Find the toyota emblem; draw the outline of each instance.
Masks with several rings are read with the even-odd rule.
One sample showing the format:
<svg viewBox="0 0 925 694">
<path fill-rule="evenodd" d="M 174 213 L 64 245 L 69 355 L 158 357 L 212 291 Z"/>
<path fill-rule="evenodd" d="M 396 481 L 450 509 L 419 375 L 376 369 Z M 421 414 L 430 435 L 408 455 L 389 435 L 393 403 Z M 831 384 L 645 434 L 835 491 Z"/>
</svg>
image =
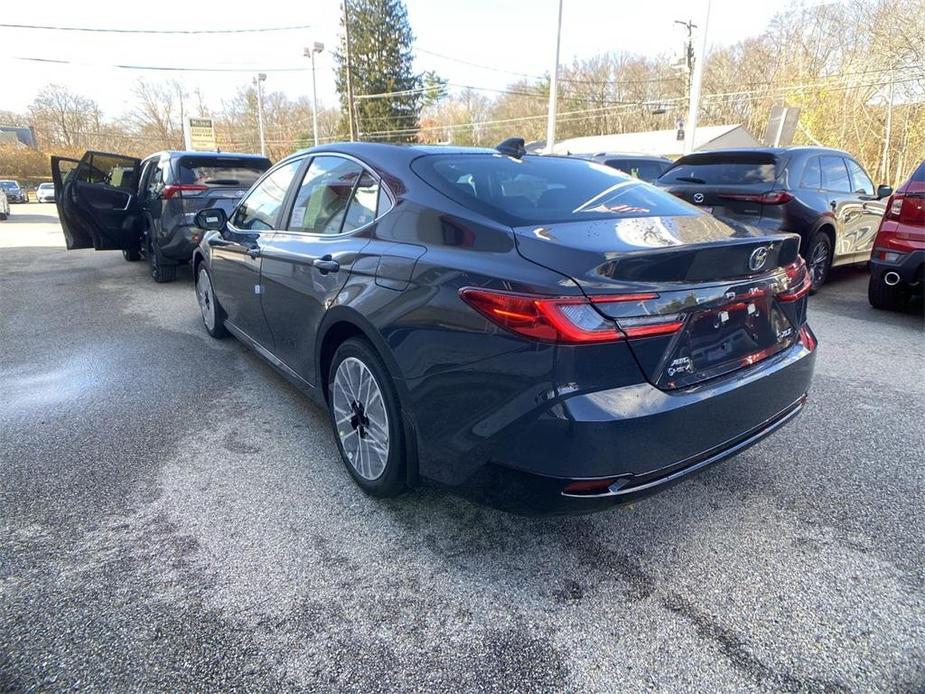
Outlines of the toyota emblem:
<svg viewBox="0 0 925 694">
<path fill-rule="evenodd" d="M 703 194 L 698 192 L 693 195 L 693 201 L 698 204 L 703 202 L 704 200 L 704 196 Z"/>
<path fill-rule="evenodd" d="M 769 250 L 767 247 L 759 247 L 752 251 L 748 264 L 751 271 L 758 271 L 765 265 Z"/>
</svg>

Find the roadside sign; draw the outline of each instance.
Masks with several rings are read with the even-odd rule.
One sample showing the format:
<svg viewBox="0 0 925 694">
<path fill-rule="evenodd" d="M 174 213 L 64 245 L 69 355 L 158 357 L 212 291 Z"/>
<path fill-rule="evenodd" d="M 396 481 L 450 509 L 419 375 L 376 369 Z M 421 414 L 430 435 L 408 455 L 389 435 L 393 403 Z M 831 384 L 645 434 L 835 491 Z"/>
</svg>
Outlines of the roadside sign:
<svg viewBox="0 0 925 694">
<path fill-rule="evenodd" d="M 800 107 L 773 106 L 771 112 L 767 127 L 764 134 L 764 142 L 769 146 L 789 146 L 792 142 L 798 124 L 800 112 Z"/>
<path fill-rule="evenodd" d="M 186 149 L 194 151 L 217 151 L 215 137 L 213 120 L 209 118 L 193 118 L 191 117 L 186 119 L 184 131 Z"/>
</svg>

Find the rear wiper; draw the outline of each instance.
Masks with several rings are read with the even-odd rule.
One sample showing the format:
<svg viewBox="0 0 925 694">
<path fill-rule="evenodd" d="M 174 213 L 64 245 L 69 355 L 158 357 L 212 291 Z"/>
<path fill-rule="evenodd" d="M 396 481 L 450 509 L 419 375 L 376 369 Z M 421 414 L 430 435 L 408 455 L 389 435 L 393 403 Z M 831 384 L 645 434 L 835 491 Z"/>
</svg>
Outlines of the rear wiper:
<svg viewBox="0 0 925 694">
<path fill-rule="evenodd" d="M 694 183 L 699 184 L 704 184 L 707 182 L 702 179 L 694 177 L 685 177 L 676 177 L 675 180 L 678 181 Z"/>
<path fill-rule="evenodd" d="M 210 179 L 203 181 L 204 184 L 219 185 L 240 185 L 240 181 L 235 179 Z"/>
</svg>

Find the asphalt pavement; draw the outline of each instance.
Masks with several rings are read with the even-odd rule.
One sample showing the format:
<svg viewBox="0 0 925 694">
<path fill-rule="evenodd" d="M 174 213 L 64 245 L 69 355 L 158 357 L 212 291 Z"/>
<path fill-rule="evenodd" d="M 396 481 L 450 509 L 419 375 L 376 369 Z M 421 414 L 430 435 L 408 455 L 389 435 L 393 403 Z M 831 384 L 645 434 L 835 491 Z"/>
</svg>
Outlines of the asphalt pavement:
<svg viewBox="0 0 925 694">
<path fill-rule="evenodd" d="M 338 458 L 326 415 L 235 340 L 212 341 L 201 326 L 188 268 L 170 285 L 153 284 L 144 263 L 126 263 L 118 252 L 65 251 L 52 205 L 14 205 L 10 220 L 0 223 L 0 690 L 19 691 L 535 691 L 924 691 L 925 679 L 925 351 L 921 303 L 902 315 L 873 311 L 866 302 L 866 272 L 842 269 L 810 303 L 811 322 L 821 344 L 808 409 L 795 422 L 738 457 L 640 503 L 591 516 L 529 519 L 482 507 L 438 489 L 419 489 L 389 502 L 367 498 L 353 484 Z"/>
</svg>

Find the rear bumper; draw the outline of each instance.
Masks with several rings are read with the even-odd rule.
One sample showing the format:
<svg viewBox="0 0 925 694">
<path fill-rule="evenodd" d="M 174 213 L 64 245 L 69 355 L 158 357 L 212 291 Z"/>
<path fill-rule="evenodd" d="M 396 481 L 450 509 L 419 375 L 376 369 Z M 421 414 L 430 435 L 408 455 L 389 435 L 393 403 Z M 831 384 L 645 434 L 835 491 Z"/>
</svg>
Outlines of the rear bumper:
<svg viewBox="0 0 925 694">
<path fill-rule="evenodd" d="M 878 258 L 876 248 L 869 263 L 872 276 L 882 281 L 884 276 L 887 272 L 894 271 L 899 275 L 902 282 L 908 285 L 923 284 L 923 268 L 925 268 L 925 250 L 918 250 L 906 253 L 895 262 L 891 263 Z M 897 250 L 887 249 L 896 252 L 901 252 Z"/>
<path fill-rule="evenodd" d="M 498 435 L 488 453 L 490 459 L 459 487 L 508 510 L 523 512 L 584 512 L 619 503 L 626 503 L 660 490 L 715 463 L 734 456 L 791 421 L 803 407 L 811 383 L 816 351 L 799 341 L 789 349 L 730 376 L 679 391 L 664 392 L 645 382 L 609 390 L 560 396 L 537 414 L 525 417 Z M 565 491 L 574 482 L 595 483 L 590 490 Z"/>
<path fill-rule="evenodd" d="M 194 225 L 179 224 L 173 227 L 169 232 L 158 237 L 158 246 L 164 256 L 179 263 L 189 262 L 195 249 L 202 237 L 203 231 Z"/>
</svg>

